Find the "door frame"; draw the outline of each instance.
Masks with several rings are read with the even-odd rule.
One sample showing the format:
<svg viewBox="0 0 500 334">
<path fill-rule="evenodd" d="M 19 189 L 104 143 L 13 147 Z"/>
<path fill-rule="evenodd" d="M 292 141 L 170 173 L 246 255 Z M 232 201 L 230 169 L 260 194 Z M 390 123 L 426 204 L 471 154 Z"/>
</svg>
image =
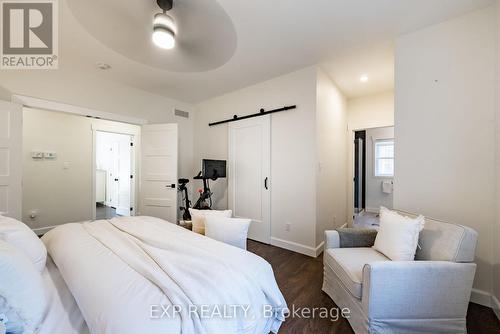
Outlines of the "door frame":
<svg viewBox="0 0 500 334">
<path fill-rule="evenodd" d="M 354 165 L 355 161 L 354 156 L 354 146 L 355 132 L 357 131 L 374 129 L 384 127 L 394 127 L 394 123 L 380 123 L 382 124 L 370 125 L 348 125 L 348 138 L 347 177 L 347 218 L 348 226 L 352 226 L 353 222 L 354 210 L 354 169 Z"/>
<path fill-rule="evenodd" d="M 92 159 L 91 167 L 92 169 L 91 174 L 92 176 L 91 181 L 92 185 L 91 192 L 91 218 L 94 222 L 96 218 L 96 169 L 97 165 L 96 160 L 96 132 L 103 132 L 127 135 L 131 137 L 131 141 L 133 145 L 131 149 L 131 175 L 133 175 L 131 183 L 130 197 L 131 201 L 132 209 L 130 213 L 131 216 L 135 216 L 138 209 L 138 192 L 139 188 L 138 183 L 139 167 L 140 147 L 140 130 L 124 129 L 111 124 L 108 125 L 104 124 L 92 124 Z"/>
<path fill-rule="evenodd" d="M 268 212 L 263 212 L 263 219 L 267 219 L 269 226 L 265 240 L 256 240 L 268 244 L 272 243 L 272 199 L 271 195 L 272 191 L 272 164 L 271 139 L 272 120 L 271 115 L 266 115 L 258 118 L 254 118 L 246 120 L 242 120 L 233 123 L 229 123 L 227 130 L 228 142 L 228 155 L 227 159 L 228 163 L 228 175 L 227 173 L 228 181 L 228 208 L 232 210 L 234 216 L 234 189 L 232 176 L 234 172 L 233 169 L 232 158 L 231 160 L 233 147 L 232 138 L 232 129 L 239 124 L 246 122 L 254 122 L 260 119 L 267 119 L 269 129 L 269 146 L 262 151 L 268 156 L 268 165 L 263 175 L 265 179 L 262 180 L 263 197 L 263 201 L 267 201 L 269 209 Z M 249 237 L 248 237 L 248 239 L 255 240 Z M 267 188 L 265 188 L 265 184 L 267 184 Z"/>
</svg>

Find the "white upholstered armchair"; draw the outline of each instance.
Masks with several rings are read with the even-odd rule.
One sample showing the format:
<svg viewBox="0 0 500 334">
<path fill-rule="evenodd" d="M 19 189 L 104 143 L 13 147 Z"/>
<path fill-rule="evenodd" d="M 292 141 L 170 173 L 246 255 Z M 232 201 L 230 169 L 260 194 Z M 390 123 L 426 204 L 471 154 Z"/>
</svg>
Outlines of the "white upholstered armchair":
<svg viewBox="0 0 500 334">
<path fill-rule="evenodd" d="M 355 333 L 466 333 L 466 314 L 476 267 L 473 262 L 477 238 L 477 232 L 467 227 L 426 218 L 424 229 L 420 232 L 419 241 L 420 248 L 416 252 L 415 261 L 392 261 L 371 247 L 377 231 L 346 229 L 340 231 L 326 231 L 326 244 L 324 256 L 324 276 L 323 289 L 340 308 L 348 308 L 352 311 L 349 321 Z M 413 215 L 402 212 L 409 217 Z"/>
</svg>

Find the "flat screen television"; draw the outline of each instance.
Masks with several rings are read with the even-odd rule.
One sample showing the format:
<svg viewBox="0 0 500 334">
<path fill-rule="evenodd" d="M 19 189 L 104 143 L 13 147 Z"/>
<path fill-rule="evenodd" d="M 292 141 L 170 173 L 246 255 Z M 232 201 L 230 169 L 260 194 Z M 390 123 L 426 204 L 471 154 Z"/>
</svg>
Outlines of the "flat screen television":
<svg viewBox="0 0 500 334">
<path fill-rule="evenodd" d="M 202 162 L 202 176 L 205 178 L 226 178 L 226 161 L 224 160 L 219 160 L 203 159 Z"/>
</svg>

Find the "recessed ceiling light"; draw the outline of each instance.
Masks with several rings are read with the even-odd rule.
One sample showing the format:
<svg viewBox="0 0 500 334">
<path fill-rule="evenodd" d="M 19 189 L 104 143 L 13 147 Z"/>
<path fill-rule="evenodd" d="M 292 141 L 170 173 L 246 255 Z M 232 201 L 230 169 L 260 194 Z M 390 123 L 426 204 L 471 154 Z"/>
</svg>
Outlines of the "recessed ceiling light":
<svg viewBox="0 0 500 334">
<path fill-rule="evenodd" d="M 101 70 L 107 70 L 111 69 L 111 65 L 101 62 L 100 62 L 95 65 Z"/>
<path fill-rule="evenodd" d="M 368 77 L 365 73 L 365 75 L 363 75 L 360 77 L 360 81 L 362 82 L 366 82 L 368 81 Z"/>
</svg>

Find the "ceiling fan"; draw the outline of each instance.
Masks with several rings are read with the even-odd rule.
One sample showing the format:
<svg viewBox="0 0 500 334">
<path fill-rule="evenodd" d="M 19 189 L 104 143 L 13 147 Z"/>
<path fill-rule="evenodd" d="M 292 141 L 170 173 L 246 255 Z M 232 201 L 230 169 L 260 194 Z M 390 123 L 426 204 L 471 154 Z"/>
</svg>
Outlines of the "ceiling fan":
<svg viewBox="0 0 500 334">
<path fill-rule="evenodd" d="M 152 38 L 155 45 L 161 48 L 166 49 L 171 49 L 175 47 L 175 39 L 177 28 L 174 19 L 166 12 L 173 8 L 173 0 L 157 0 L 157 5 L 164 11 L 161 13 L 155 14 L 153 22 L 153 33 Z"/>
<path fill-rule="evenodd" d="M 230 16 L 217 0 L 151 0 L 147 1 L 131 0 L 66 0 L 61 2 L 69 7 L 72 16 L 66 16 L 66 24 L 73 24 L 73 16 L 87 32 L 106 47 L 134 61 L 159 69 L 176 72 L 201 72 L 215 69 L 227 63 L 235 53 L 237 42 L 236 30 Z M 70 34 L 68 40 L 62 44 L 72 45 L 74 40 Z M 111 58 L 107 63 L 114 62 Z"/>
</svg>

